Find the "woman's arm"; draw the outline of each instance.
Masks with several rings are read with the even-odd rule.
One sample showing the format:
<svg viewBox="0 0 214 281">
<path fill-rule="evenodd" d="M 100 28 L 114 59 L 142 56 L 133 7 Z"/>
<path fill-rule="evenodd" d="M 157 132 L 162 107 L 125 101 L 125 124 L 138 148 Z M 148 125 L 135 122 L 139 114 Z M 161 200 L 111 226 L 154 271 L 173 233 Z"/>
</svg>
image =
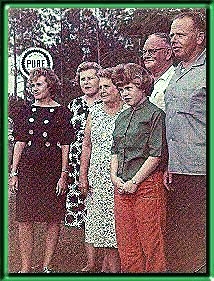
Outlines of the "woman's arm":
<svg viewBox="0 0 214 281">
<path fill-rule="evenodd" d="M 79 187 L 82 194 L 83 194 L 86 198 L 89 187 L 88 178 L 88 171 L 90 163 L 91 151 L 92 144 L 91 143 L 91 117 L 90 113 L 87 119 L 84 133 L 84 137 L 82 147 L 82 151 L 80 159 L 80 168 L 79 183 Z"/>
<path fill-rule="evenodd" d="M 57 196 L 61 194 L 61 195 L 65 193 L 67 189 L 67 180 L 69 171 L 68 168 L 68 161 L 69 145 L 64 145 L 66 144 L 62 145 L 61 144 L 62 158 L 62 165 L 61 176 L 59 180 L 58 181 L 56 188 L 56 192 Z"/>
<path fill-rule="evenodd" d="M 10 184 L 12 191 L 13 192 L 17 191 L 18 187 L 18 165 L 24 148 L 26 144 L 27 143 L 23 142 L 17 141 L 14 146 L 13 157 L 12 165 L 11 170 L 10 180 Z"/>
<path fill-rule="evenodd" d="M 110 172 L 111 180 L 113 184 L 117 189 L 119 193 L 123 193 L 123 187 L 124 181 L 120 178 L 117 176 L 118 167 L 118 163 L 117 154 L 113 154 L 111 159 Z"/>
<path fill-rule="evenodd" d="M 62 176 L 67 173 L 68 173 L 68 159 L 69 149 L 69 145 L 61 145 L 62 153 L 62 167 L 61 176 Z"/>
<path fill-rule="evenodd" d="M 151 121 L 150 134 L 149 139 L 147 144 L 148 146 L 149 151 L 148 151 L 150 156 L 147 159 L 142 165 L 141 167 L 133 177 L 131 180 L 127 181 L 124 185 L 125 192 L 130 193 L 134 193 L 137 189 L 139 184 L 141 184 L 157 167 L 160 164 L 163 157 L 163 148 L 165 145 L 165 116 L 162 111 L 160 112 L 156 112 L 153 116 Z"/>
<path fill-rule="evenodd" d="M 124 191 L 128 193 L 132 193 L 136 192 L 137 189 L 139 184 L 140 184 L 156 169 L 159 164 L 161 160 L 161 158 L 159 157 L 155 157 L 149 156 L 148 158 L 141 167 L 138 171 L 133 177 L 132 179 L 126 182 L 125 183 L 123 187 Z"/>
<path fill-rule="evenodd" d="M 159 164 L 161 160 L 161 158 L 159 157 L 155 157 L 149 156 L 147 160 L 144 163 L 139 170 L 132 179 L 132 181 L 135 181 L 140 184 L 142 182 L 156 169 Z"/>
</svg>

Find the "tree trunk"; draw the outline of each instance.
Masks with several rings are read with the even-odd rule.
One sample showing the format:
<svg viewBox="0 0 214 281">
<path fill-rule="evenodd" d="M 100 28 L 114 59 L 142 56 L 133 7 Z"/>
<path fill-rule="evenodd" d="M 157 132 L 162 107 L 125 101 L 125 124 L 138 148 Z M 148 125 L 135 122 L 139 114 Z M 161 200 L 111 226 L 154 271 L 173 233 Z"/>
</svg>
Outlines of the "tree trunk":
<svg viewBox="0 0 214 281">
<path fill-rule="evenodd" d="M 13 32 L 14 46 L 14 92 L 13 94 L 16 98 L 17 96 L 17 78 L 18 72 L 17 65 L 17 61 L 16 46 L 16 19 L 14 19 L 14 28 Z"/>
</svg>

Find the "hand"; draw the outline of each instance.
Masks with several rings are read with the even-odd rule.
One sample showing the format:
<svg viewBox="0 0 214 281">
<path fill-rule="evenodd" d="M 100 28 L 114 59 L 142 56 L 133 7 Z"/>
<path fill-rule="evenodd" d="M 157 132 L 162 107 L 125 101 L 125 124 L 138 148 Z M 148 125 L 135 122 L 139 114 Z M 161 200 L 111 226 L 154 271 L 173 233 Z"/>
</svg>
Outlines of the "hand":
<svg viewBox="0 0 214 281">
<path fill-rule="evenodd" d="M 116 176 L 114 176 L 110 179 L 112 179 L 112 182 L 116 189 L 117 189 L 118 193 L 122 194 L 124 193 L 123 184 L 124 186 L 124 181 L 120 178 Z"/>
<path fill-rule="evenodd" d="M 130 181 L 125 182 L 123 188 L 125 193 L 131 194 L 135 193 L 138 187 L 138 185 L 133 183 L 131 182 L 133 181 L 128 180 Z"/>
<path fill-rule="evenodd" d="M 58 181 L 56 189 L 56 194 L 57 196 L 65 194 L 67 190 L 67 182 L 66 178 L 62 177 L 60 177 L 60 179 Z"/>
<path fill-rule="evenodd" d="M 123 184 L 121 184 L 118 188 L 117 186 L 117 190 L 119 194 L 124 194 L 125 192 L 124 187 L 123 189 Z"/>
<path fill-rule="evenodd" d="M 17 176 L 12 176 L 9 181 L 9 185 L 12 193 L 16 193 L 18 190 L 18 176 L 16 175 Z"/>
<path fill-rule="evenodd" d="M 124 182 L 120 177 L 114 176 L 115 177 L 111 177 L 112 182 L 115 187 L 118 188 L 122 185 L 124 184 Z"/>
<path fill-rule="evenodd" d="M 88 180 L 81 180 L 80 182 L 79 180 L 78 187 L 79 189 L 84 198 L 86 198 L 89 190 L 89 185 Z"/>
<path fill-rule="evenodd" d="M 163 181 L 164 185 L 168 191 L 173 191 L 174 189 L 172 185 L 172 181 L 173 181 L 172 177 L 172 173 L 171 173 L 167 171 L 165 171 L 163 177 Z"/>
</svg>

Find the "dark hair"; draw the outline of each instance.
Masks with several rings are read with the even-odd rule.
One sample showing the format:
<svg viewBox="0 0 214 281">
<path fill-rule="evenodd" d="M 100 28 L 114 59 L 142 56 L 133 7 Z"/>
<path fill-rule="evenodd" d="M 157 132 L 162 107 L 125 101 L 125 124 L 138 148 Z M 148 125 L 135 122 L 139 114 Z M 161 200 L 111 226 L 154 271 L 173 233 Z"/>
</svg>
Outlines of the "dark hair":
<svg viewBox="0 0 214 281">
<path fill-rule="evenodd" d="M 177 19 L 181 19 L 185 17 L 191 18 L 194 24 L 194 27 L 200 31 L 205 32 L 206 30 L 206 22 L 201 13 L 193 11 L 185 11 L 187 12 L 183 12 L 177 15 L 173 18 L 173 21 Z"/>
<path fill-rule="evenodd" d="M 80 72 L 85 71 L 89 69 L 94 69 L 96 71 L 96 75 L 102 68 L 98 63 L 94 62 L 89 62 L 85 61 L 87 62 L 83 62 L 80 64 L 79 65 L 76 72 L 76 76 L 75 79 L 77 83 L 79 81 L 80 73 Z"/>
<path fill-rule="evenodd" d="M 125 85 L 131 83 L 135 84 L 139 89 L 145 90 L 146 96 L 150 95 L 153 89 L 154 83 L 154 81 L 151 75 L 146 69 L 139 65 L 134 63 L 129 63 L 127 64 L 123 64 L 117 65 L 114 69 L 113 75 L 112 76 L 112 80 L 116 87 L 120 87 Z"/>
<path fill-rule="evenodd" d="M 55 97 L 58 91 L 61 84 L 59 79 L 57 75 L 55 74 L 54 70 L 53 70 L 49 68 L 35 68 L 31 70 L 30 69 L 30 73 L 28 81 L 28 85 L 32 83 L 33 81 L 38 79 L 40 76 L 44 76 L 46 79 L 47 84 L 48 84 L 50 95 L 53 99 Z"/>
</svg>

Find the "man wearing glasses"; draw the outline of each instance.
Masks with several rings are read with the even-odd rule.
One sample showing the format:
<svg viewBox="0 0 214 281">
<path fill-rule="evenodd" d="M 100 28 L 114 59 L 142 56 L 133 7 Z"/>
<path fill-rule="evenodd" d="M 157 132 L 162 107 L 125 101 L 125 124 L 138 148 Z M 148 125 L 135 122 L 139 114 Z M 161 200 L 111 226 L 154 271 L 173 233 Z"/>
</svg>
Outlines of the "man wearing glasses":
<svg viewBox="0 0 214 281">
<path fill-rule="evenodd" d="M 148 36 L 147 40 L 145 41 L 142 53 L 143 53 L 143 59 L 145 67 L 151 72 L 154 78 L 154 89 L 150 97 L 149 96 L 150 101 L 160 108 L 165 111 L 164 92 L 170 81 L 174 73 L 173 58 L 173 54 L 169 35 L 164 33 L 155 33 Z"/>
</svg>

